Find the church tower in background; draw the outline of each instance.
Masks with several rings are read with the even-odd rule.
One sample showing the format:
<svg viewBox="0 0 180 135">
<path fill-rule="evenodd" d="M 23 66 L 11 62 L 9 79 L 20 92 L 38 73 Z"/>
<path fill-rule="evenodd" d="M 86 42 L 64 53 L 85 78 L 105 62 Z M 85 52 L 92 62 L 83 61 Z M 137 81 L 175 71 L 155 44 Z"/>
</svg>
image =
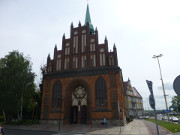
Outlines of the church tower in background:
<svg viewBox="0 0 180 135">
<path fill-rule="evenodd" d="M 74 27 L 72 22 L 70 28 L 70 38 L 66 38 L 63 34 L 62 41 L 62 50 L 58 50 L 57 46 L 55 45 L 53 59 L 48 54 L 47 61 L 46 72 L 43 77 L 43 91 L 41 113 L 41 122 L 56 123 L 60 121 L 64 124 L 99 124 L 105 116 L 108 122 L 110 120 L 119 125 L 119 116 L 123 125 L 123 118 L 125 118 L 125 113 L 119 113 L 119 110 L 125 110 L 123 81 L 122 72 L 118 65 L 117 50 L 115 44 L 113 47 L 113 51 L 109 52 L 108 45 L 108 41 L 105 36 L 104 43 L 99 44 L 98 39 L 98 30 L 94 28 L 92 24 L 89 10 L 89 6 L 87 5 L 85 20 L 85 25 L 78 24 L 78 27 Z"/>
</svg>

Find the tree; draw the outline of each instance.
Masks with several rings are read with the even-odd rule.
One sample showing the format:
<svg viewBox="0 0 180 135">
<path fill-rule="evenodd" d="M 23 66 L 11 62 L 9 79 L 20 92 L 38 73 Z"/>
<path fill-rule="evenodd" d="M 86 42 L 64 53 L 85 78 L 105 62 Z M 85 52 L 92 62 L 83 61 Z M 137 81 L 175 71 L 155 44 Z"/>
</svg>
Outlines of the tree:
<svg viewBox="0 0 180 135">
<path fill-rule="evenodd" d="M 46 69 L 45 64 L 43 67 L 42 65 L 40 69 L 41 71 L 41 83 L 39 85 L 39 90 L 40 91 L 36 92 L 35 100 L 36 98 L 37 104 L 36 115 L 38 119 L 40 119 L 41 109 L 42 96 L 43 90 L 43 85 L 44 77 L 43 79 L 45 72 L 45 67 Z"/>
<path fill-rule="evenodd" d="M 178 96 L 174 96 L 172 99 L 171 103 L 173 104 L 170 106 L 174 108 L 174 111 L 179 112 L 180 112 L 180 97 Z"/>
<path fill-rule="evenodd" d="M 10 120 L 14 117 L 19 118 L 17 119 L 22 120 L 22 118 L 23 106 L 24 106 L 30 103 L 34 92 L 35 92 L 35 86 L 34 81 L 35 75 L 32 71 L 32 67 L 31 66 L 32 64 L 29 57 L 25 57 L 24 58 L 23 53 L 19 53 L 18 51 L 13 51 L 6 55 L 5 57 L 0 59 L 0 107 L 0 111 L 2 111 L 5 119 Z"/>
</svg>

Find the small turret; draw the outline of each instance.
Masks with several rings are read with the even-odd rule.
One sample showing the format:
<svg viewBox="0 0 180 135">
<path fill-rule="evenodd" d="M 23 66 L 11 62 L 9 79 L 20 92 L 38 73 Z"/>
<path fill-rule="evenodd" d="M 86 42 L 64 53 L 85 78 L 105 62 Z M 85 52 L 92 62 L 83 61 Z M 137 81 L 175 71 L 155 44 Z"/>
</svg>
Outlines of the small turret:
<svg viewBox="0 0 180 135">
<path fill-rule="evenodd" d="M 116 48 L 116 46 L 114 42 L 113 50 L 117 49 Z"/>
<path fill-rule="evenodd" d="M 57 45 L 55 43 L 54 51 L 57 51 Z"/>
<path fill-rule="evenodd" d="M 80 20 L 78 26 L 81 27 L 81 23 Z"/>
<path fill-rule="evenodd" d="M 48 54 L 47 61 L 47 62 L 51 60 L 50 55 L 51 54 Z"/>
<path fill-rule="evenodd" d="M 98 43 L 98 30 L 96 26 L 95 32 L 96 40 L 97 45 Z"/>
<path fill-rule="evenodd" d="M 107 37 L 105 35 L 105 40 L 104 41 L 105 45 L 108 45 Z"/>
<path fill-rule="evenodd" d="M 118 60 L 117 55 L 117 51 L 115 43 L 114 44 L 113 49 L 115 62 L 117 64 L 114 64 L 118 66 Z"/>
<path fill-rule="evenodd" d="M 71 24 L 71 28 L 73 28 L 73 21 Z"/>
<path fill-rule="evenodd" d="M 55 43 L 54 52 L 54 60 L 57 52 L 57 45 Z"/>
<path fill-rule="evenodd" d="M 63 47 L 65 39 L 65 34 L 64 32 L 62 39 L 62 50 L 63 48 Z"/>
</svg>

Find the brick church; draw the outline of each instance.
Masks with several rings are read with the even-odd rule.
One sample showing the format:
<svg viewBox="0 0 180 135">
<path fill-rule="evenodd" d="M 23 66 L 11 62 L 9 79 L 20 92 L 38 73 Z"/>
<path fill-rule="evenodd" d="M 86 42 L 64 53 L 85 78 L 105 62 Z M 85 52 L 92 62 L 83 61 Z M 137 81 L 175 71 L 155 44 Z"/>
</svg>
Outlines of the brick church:
<svg viewBox="0 0 180 135">
<path fill-rule="evenodd" d="M 113 51 L 109 51 L 108 46 L 108 41 L 106 37 L 103 43 L 99 44 L 98 39 L 98 30 L 94 28 L 91 22 L 90 14 L 89 10 L 89 6 L 87 5 L 85 20 L 84 26 L 79 23 L 78 27 L 74 27 L 71 23 L 70 30 L 70 38 L 66 38 L 63 34 L 62 41 L 62 49 L 58 50 L 56 45 L 54 49 L 54 55 L 52 59 L 48 54 L 47 61 L 46 71 L 43 77 L 43 91 L 41 113 L 41 122 L 56 123 L 60 120 L 62 124 L 97 124 L 104 120 L 102 119 L 106 116 L 107 122 L 113 122 L 119 125 L 119 116 L 122 123 L 123 124 L 125 116 L 125 112 L 120 110 L 125 110 L 125 97 L 123 83 L 122 71 L 118 65 L 117 50 L 115 44 L 113 47 Z"/>
</svg>

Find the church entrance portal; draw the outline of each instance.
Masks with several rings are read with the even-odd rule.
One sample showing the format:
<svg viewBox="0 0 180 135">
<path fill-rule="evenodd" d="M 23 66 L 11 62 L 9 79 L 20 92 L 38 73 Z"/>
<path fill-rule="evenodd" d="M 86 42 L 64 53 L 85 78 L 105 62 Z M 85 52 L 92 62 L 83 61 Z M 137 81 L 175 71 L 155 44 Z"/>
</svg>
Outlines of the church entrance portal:
<svg viewBox="0 0 180 135">
<path fill-rule="evenodd" d="M 87 106 L 85 105 L 84 104 L 81 108 L 81 113 L 82 111 L 81 116 L 81 122 L 82 124 L 86 124 L 86 122 L 87 116 L 86 118 L 87 114 Z"/>
<path fill-rule="evenodd" d="M 78 120 L 77 122 L 78 118 L 76 117 L 78 117 L 77 113 L 78 115 L 78 107 L 76 106 L 72 106 L 71 109 L 71 123 L 73 124 L 77 124 Z"/>
<path fill-rule="evenodd" d="M 70 114 L 71 118 L 71 123 L 74 124 L 78 124 L 76 123 L 82 124 L 86 124 L 87 120 L 87 90 L 82 86 L 77 86 L 72 92 L 72 105 Z"/>
</svg>

